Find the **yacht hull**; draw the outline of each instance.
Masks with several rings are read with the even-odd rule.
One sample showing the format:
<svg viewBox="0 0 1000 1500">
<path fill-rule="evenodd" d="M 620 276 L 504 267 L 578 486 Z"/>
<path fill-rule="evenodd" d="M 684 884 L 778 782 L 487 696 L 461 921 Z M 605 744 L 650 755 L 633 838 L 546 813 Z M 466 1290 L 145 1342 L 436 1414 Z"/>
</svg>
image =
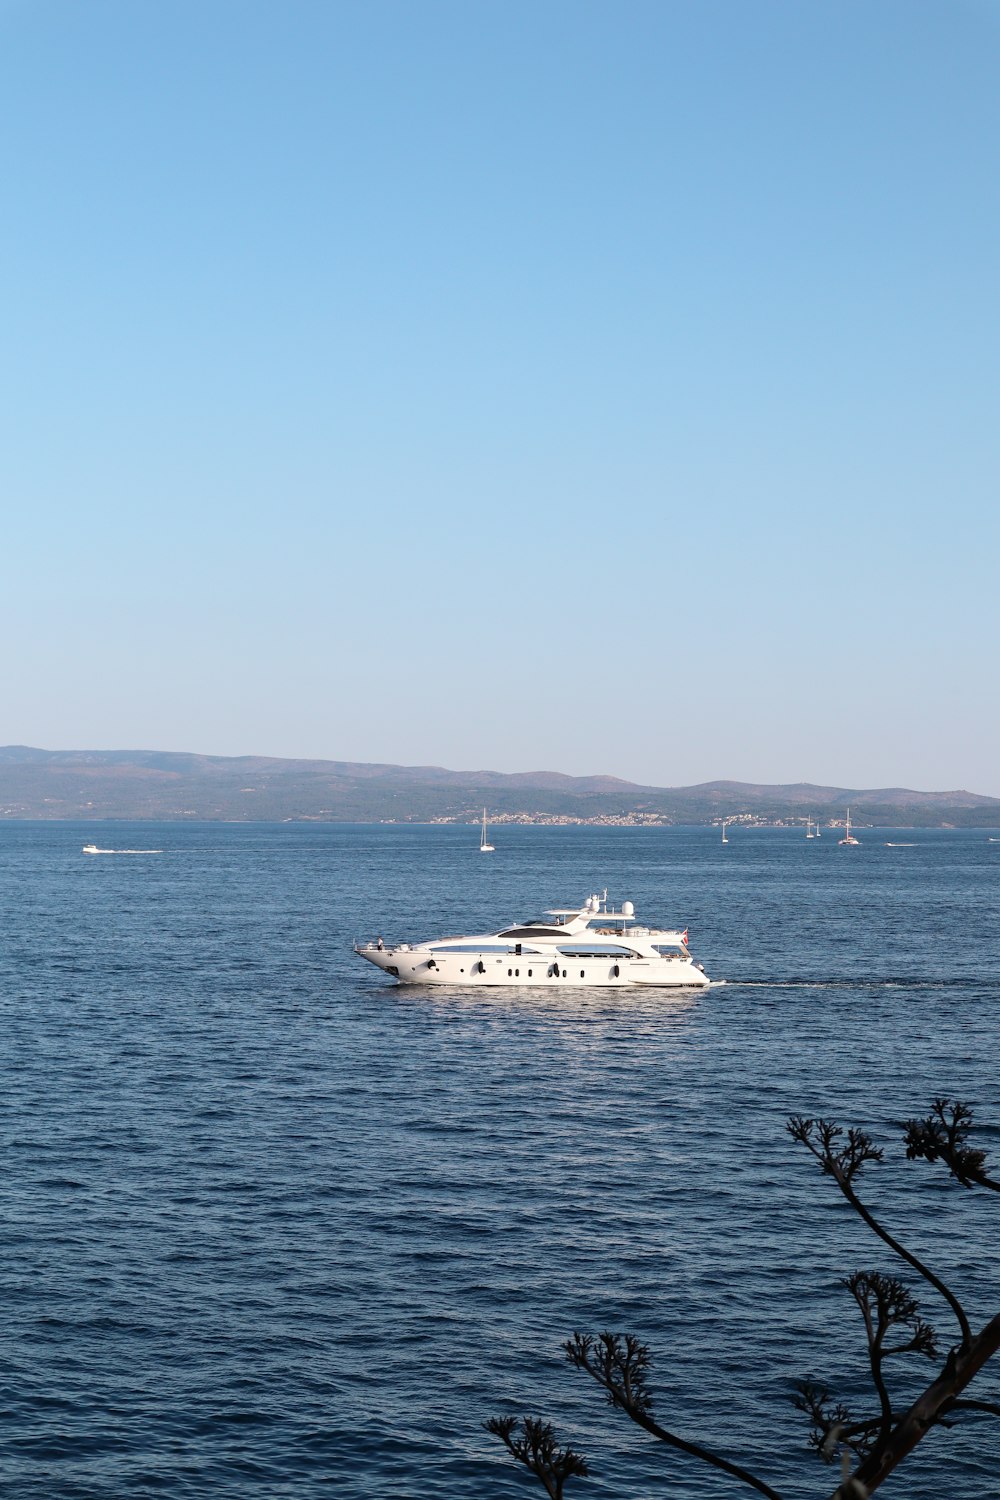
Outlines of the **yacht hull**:
<svg viewBox="0 0 1000 1500">
<path fill-rule="evenodd" d="M 494 953 L 472 949 L 462 954 L 441 955 L 418 949 L 378 948 L 376 944 L 357 945 L 356 951 L 401 984 L 428 986 L 545 987 L 561 986 L 607 988 L 652 987 L 691 988 L 708 986 L 708 977 L 692 960 L 679 957 L 654 959 L 621 957 L 617 962 L 542 953 L 498 956 Z"/>
</svg>

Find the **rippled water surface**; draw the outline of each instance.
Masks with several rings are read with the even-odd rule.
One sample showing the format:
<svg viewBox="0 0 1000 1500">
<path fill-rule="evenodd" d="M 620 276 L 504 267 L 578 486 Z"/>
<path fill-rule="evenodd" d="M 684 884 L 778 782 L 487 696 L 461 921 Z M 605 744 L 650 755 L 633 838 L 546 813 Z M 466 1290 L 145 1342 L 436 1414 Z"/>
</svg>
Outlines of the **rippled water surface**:
<svg viewBox="0 0 1000 1500">
<path fill-rule="evenodd" d="M 806 1426 L 787 1401 L 795 1377 L 812 1372 L 860 1404 L 866 1392 L 860 1317 L 838 1279 L 858 1267 L 896 1268 L 782 1128 L 788 1114 L 828 1115 L 871 1129 L 891 1150 L 864 1187 L 889 1224 L 951 1282 L 977 1321 L 1000 1309 L 999 1203 L 950 1186 L 942 1170 L 901 1160 L 899 1122 L 943 1092 L 967 1099 L 985 1124 L 983 1144 L 999 1159 L 1000 847 L 978 832 L 862 833 L 855 851 L 788 830 L 716 830 L 495 829 L 496 854 L 480 856 L 477 828 L 7 824 L 0 825 L 2 1083 L 0 1464 L 8 1497 L 463 1497 L 541 1495 L 480 1425 L 494 1412 L 537 1412 L 589 1457 L 594 1477 L 568 1489 L 582 1496 L 726 1498 L 750 1490 L 653 1443 L 612 1412 L 559 1352 L 572 1330 L 632 1329 L 653 1345 L 656 1410 L 665 1422 L 751 1466 L 791 1500 L 828 1496 L 835 1479 L 805 1448 Z M 694 953 L 723 984 L 697 994 L 399 990 L 351 952 L 353 937 L 417 938 L 492 928 L 603 889 L 668 925 L 689 926 Z M 934 1433 L 882 1492 L 913 1500 L 983 1500 L 998 1493 L 1000 1423 L 984 1419 L 961 1431 Z M 157 855 L 83 856 L 88 843 L 163 850 Z M 926 1298 L 923 1309 L 950 1342 L 947 1313 Z M 900 1361 L 902 1395 L 921 1370 Z M 997 1399 L 1000 1368 L 976 1390 Z"/>
</svg>

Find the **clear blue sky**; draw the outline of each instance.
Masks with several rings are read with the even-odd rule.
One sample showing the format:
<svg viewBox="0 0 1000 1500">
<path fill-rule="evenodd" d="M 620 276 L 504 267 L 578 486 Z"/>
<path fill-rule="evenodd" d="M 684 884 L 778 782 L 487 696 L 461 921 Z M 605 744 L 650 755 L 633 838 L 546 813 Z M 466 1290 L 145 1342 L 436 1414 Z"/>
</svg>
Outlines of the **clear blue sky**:
<svg viewBox="0 0 1000 1500">
<path fill-rule="evenodd" d="M 155 748 L 611 774 L 666 786 L 719 777 L 1000 791 L 998 641 L 1000 6 L 992 0 L 324 0 L 0 0 L 0 269 L 3 291 L 0 403 L 4 657 L 0 740 L 57 748 Z"/>
</svg>

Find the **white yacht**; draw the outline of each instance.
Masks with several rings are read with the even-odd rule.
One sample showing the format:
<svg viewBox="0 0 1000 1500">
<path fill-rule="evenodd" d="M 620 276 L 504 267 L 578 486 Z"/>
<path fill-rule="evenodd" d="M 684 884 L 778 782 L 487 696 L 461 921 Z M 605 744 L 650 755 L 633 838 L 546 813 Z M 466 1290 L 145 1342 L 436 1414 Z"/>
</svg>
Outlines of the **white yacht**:
<svg viewBox="0 0 1000 1500">
<path fill-rule="evenodd" d="M 606 891 L 602 897 L 593 894 L 579 909 L 553 909 L 544 918 L 517 924 L 491 934 L 446 937 L 422 943 L 387 945 L 380 939 L 355 945 L 355 951 L 403 984 L 440 985 L 536 986 L 564 984 L 576 987 L 620 987 L 637 986 L 704 987 L 710 982 L 701 965 L 694 961 L 687 946 L 688 933 L 640 925 L 631 902 L 624 900 L 619 911 L 608 906 Z"/>
<path fill-rule="evenodd" d="M 486 809 L 484 806 L 483 815 L 480 848 L 480 852 L 494 852 L 495 846 L 489 842 L 487 830 L 487 824 Z"/>
</svg>

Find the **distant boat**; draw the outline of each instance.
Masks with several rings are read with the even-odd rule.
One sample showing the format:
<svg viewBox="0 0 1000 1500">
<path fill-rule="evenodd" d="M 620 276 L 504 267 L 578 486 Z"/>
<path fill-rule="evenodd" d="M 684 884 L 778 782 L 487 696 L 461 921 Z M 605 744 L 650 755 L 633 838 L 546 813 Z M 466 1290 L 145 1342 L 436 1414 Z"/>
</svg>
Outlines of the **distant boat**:
<svg viewBox="0 0 1000 1500">
<path fill-rule="evenodd" d="M 483 812 L 480 852 L 494 852 L 495 846 L 488 841 L 486 811 L 485 806 Z"/>
<path fill-rule="evenodd" d="M 839 845 L 859 846 L 860 841 L 851 834 L 850 812 L 849 807 L 847 811 L 845 833 L 845 837 L 838 841 Z"/>
<path fill-rule="evenodd" d="M 818 831 L 815 834 L 812 830 L 812 826 L 811 815 L 807 819 L 807 826 L 806 839 L 812 839 L 818 836 Z M 818 824 L 816 829 L 818 830 Z"/>
<path fill-rule="evenodd" d="M 721 841 L 723 844 L 727 844 L 728 840 L 726 832 L 727 825 L 727 821 L 723 819 L 722 826 L 722 837 Z"/>
<path fill-rule="evenodd" d="M 887 842 L 884 847 L 893 848 L 907 848 L 916 847 L 916 844 L 911 842 Z"/>
<path fill-rule="evenodd" d="M 1000 837 L 988 836 L 987 842 L 1000 843 Z"/>
</svg>

